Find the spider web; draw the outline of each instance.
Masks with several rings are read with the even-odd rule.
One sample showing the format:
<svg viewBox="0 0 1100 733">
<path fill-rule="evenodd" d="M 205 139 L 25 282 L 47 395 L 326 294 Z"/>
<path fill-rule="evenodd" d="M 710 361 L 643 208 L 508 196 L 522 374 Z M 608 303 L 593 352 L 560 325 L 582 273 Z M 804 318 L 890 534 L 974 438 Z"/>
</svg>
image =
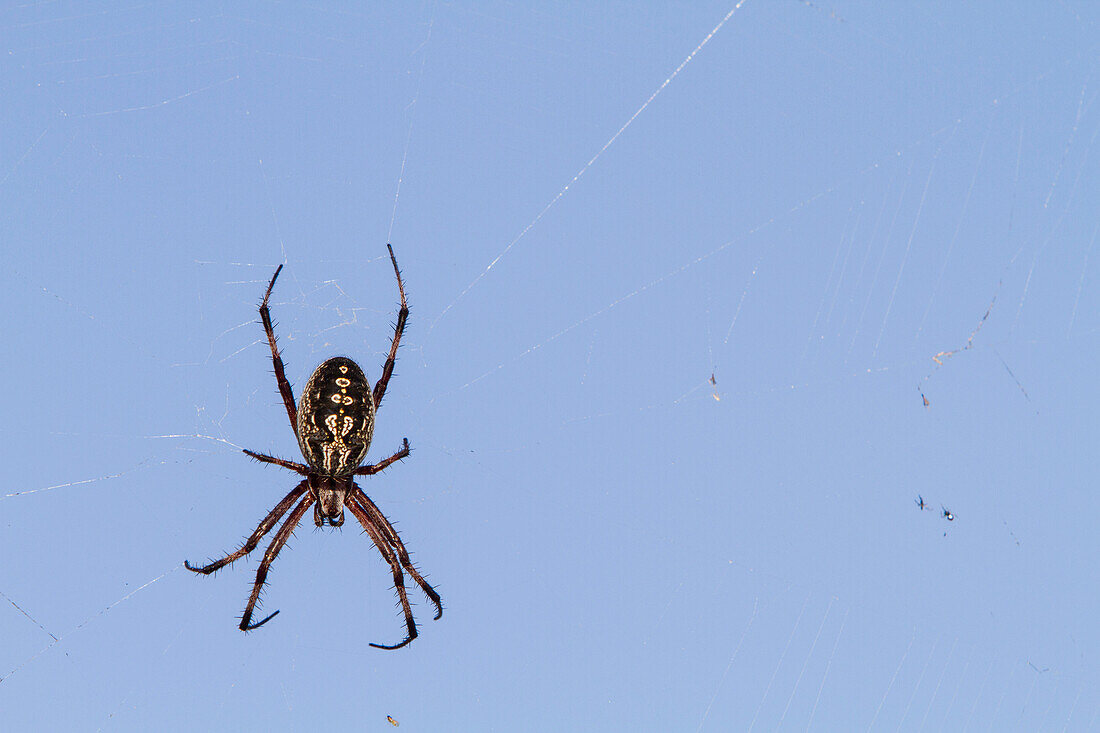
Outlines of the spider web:
<svg viewBox="0 0 1100 733">
<path fill-rule="evenodd" d="M 336 725 L 518 730 L 1088 729 L 1097 721 L 1091 525 L 1098 310 L 1094 245 L 1100 227 L 1095 12 L 1082 4 L 1005 11 L 991 19 L 970 8 L 897 9 L 803 2 L 534 9 L 502 4 L 349 11 L 337 5 L 142 3 L 96 11 L 58 0 L 0 10 L 7 46 L 7 134 L 0 152 L 6 240 L 18 243 L 5 270 L 9 398 L 0 625 L 8 642 L 0 667 L 0 697 L 14 728 L 306 727 L 321 714 Z M 377 379 L 397 309 L 385 242 L 393 242 L 413 308 L 396 373 L 378 417 L 372 460 L 411 440 L 412 457 L 362 485 L 394 522 L 447 607 L 439 623 L 411 585 L 421 636 L 403 653 L 385 656 L 366 645 L 398 641 L 403 630 L 385 565 L 362 533 L 301 527 L 273 567 L 265 607 L 284 612 L 260 633 L 235 630 L 260 553 L 209 579 L 179 569 L 232 548 L 295 482 L 291 475 L 244 460 L 242 447 L 296 459 L 255 308 L 275 266 L 286 264 L 271 302 L 289 378 L 298 388 L 322 359 L 347 353 Z"/>
</svg>

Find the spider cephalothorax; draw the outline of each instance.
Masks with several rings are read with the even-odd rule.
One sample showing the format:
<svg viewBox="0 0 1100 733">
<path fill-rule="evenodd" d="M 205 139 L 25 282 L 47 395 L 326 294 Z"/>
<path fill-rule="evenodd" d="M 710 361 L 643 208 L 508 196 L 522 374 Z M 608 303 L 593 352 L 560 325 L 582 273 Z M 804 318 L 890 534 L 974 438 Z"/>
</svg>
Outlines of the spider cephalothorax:
<svg viewBox="0 0 1100 733">
<path fill-rule="evenodd" d="M 404 289 L 392 248 L 387 245 L 399 288 L 401 305 L 389 354 L 379 381 L 372 388 L 362 369 L 348 357 L 336 357 L 323 362 L 310 376 L 297 407 L 276 343 L 268 305 L 269 298 L 282 266 L 275 270 L 259 310 L 271 351 L 277 383 L 291 424 L 294 428 L 306 465 L 247 450 L 248 456 L 289 469 L 305 477 L 265 518 L 241 548 L 223 558 L 198 568 L 185 561 L 186 568 L 207 575 L 251 552 L 288 510 L 289 515 L 276 533 L 261 562 L 239 629 L 246 631 L 258 628 L 280 612 L 276 611 L 253 625 L 251 618 L 270 566 L 311 504 L 314 508 L 315 525 L 342 526 L 345 508 L 350 510 L 390 565 L 396 590 L 406 618 L 407 638 L 395 645 L 370 644 L 381 649 L 402 648 L 418 635 L 405 587 L 403 571 L 408 572 L 436 607 L 436 620 L 442 616 L 441 598 L 416 570 L 397 532 L 375 504 L 356 484 L 353 476 L 372 475 L 410 454 L 407 438 L 397 453 L 375 464 L 362 466 L 373 436 L 374 418 L 392 374 L 399 344 L 409 314 Z"/>
</svg>

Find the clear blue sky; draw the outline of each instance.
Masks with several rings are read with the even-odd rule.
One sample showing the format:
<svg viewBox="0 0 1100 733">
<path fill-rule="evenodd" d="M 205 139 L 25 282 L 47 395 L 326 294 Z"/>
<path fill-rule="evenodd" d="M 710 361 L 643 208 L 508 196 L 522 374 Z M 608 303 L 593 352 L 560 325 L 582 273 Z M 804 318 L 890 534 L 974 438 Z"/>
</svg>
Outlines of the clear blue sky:
<svg viewBox="0 0 1100 733">
<path fill-rule="evenodd" d="M 325 2 L 16 3 L 0 10 L 0 306 L 5 397 L 0 505 L 0 714 L 9 730 L 391 730 L 387 714 L 408 731 L 1087 730 L 1100 715 L 1096 365 L 1100 356 L 1100 104 L 1100 9 L 1092 3 L 955 3 L 761 2 L 729 3 L 416 3 L 377 9 Z M 308 519 L 273 567 L 264 607 L 282 614 L 249 636 L 236 629 L 261 552 L 208 579 L 180 568 L 232 549 L 296 482 L 290 472 L 249 462 L 240 447 L 298 458 L 254 310 L 276 265 L 286 264 L 272 301 L 290 378 L 299 390 L 315 366 L 336 353 L 353 357 L 377 380 L 397 310 L 387 239 L 405 272 L 412 314 L 400 361 L 378 419 L 371 461 L 411 440 L 412 457 L 362 485 L 394 522 L 447 606 L 438 623 L 414 590 L 421 637 L 399 653 L 371 649 L 404 633 L 385 562 L 353 523 L 319 532 Z"/>
</svg>

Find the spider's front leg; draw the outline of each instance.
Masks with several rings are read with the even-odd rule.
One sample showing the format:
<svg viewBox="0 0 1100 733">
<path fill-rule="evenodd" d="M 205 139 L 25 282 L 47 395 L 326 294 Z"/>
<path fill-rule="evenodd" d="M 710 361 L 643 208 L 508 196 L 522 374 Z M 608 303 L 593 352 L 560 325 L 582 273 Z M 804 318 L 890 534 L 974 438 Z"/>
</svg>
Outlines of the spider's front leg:
<svg viewBox="0 0 1100 733">
<path fill-rule="evenodd" d="M 354 501 L 349 501 L 346 505 L 363 527 L 387 562 L 391 567 L 394 583 L 405 618 L 407 630 L 406 638 L 395 645 L 385 645 L 371 642 L 370 646 L 381 649 L 392 650 L 404 647 L 417 637 L 417 631 L 415 621 L 407 595 L 401 565 L 397 557 L 384 536 L 382 529 L 376 526 L 363 508 Z"/>
<path fill-rule="evenodd" d="M 413 564 L 407 550 L 395 529 L 378 507 L 357 485 L 350 502 L 364 510 L 374 525 L 388 542 L 397 555 L 402 566 L 413 578 L 436 608 L 434 620 L 438 620 L 442 617 L 443 609 L 440 596 L 435 590 L 422 576 Z"/>
<path fill-rule="evenodd" d="M 255 624 L 251 624 L 251 618 L 268 573 L 270 566 L 286 543 L 307 510 L 314 500 L 313 495 L 307 495 L 290 514 L 270 544 L 258 569 L 253 589 L 239 625 L 240 630 L 249 631 L 260 627 L 280 612 L 277 610 Z"/>
<path fill-rule="evenodd" d="M 208 575 L 246 555 L 253 551 L 260 541 L 289 509 L 309 488 L 308 481 L 302 481 L 282 499 L 276 507 L 262 520 L 257 528 L 239 550 L 229 554 L 221 559 L 200 567 L 192 566 L 186 559 L 184 564 L 187 569 L 197 573 Z"/>
</svg>

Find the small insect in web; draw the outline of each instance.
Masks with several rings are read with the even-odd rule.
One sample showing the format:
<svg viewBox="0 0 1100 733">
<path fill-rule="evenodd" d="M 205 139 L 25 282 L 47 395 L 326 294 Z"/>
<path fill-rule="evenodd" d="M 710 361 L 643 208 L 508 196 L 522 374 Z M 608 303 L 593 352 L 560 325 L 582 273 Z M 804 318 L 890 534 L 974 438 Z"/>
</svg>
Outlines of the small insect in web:
<svg viewBox="0 0 1100 733">
<path fill-rule="evenodd" d="M 399 722 L 392 717 L 387 715 L 387 720 L 389 723 L 395 727 L 397 727 L 400 725 Z"/>
<path fill-rule="evenodd" d="M 396 591 L 406 619 L 406 639 L 394 645 L 369 644 L 379 649 L 398 649 L 410 643 L 418 634 L 405 587 L 403 571 L 409 573 L 436 608 L 435 620 L 442 617 L 441 597 L 418 572 L 396 530 L 370 498 L 356 484 L 353 476 L 374 475 L 410 454 L 407 438 L 398 452 L 375 464 L 363 465 L 373 434 L 375 416 L 393 372 L 397 353 L 409 312 L 401 277 L 391 245 L 387 245 L 398 285 L 401 304 L 389 353 L 380 378 L 372 388 L 362 369 L 348 357 L 334 357 L 322 363 L 310 376 L 297 406 L 280 356 L 268 306 L 271 293 L 283 265 L 279 265 L 268 286 L 259 310 L 270 349 L 279 391 L 306 465 L 244 449 L 251 458 L 292 470 L 305 478 L 272 509 L 240 549 L 204 566 L 196 567 L 185 561 L 185 568 L 207 576 L 253 551 L 260 541 L 289 510 L 287 520 L 280 526 L 263 557 L 239 627 L 243 632 L 259 628 L 280 612 L 277 610 L 255 624 L 250 621 L 271 565 L 310 506 L 314 507 L 315 526 L 343 526 L 345 507 L 351 511 L 390 566 Z"/>
<path fill-rule="evenodd" d="M 918 495 L 918 498 L 913 501 L 918 505 L 918 506 L 921 511 L 923 511 L 930 508 L 923 499 L 922 495 Z"/>
</svg>

